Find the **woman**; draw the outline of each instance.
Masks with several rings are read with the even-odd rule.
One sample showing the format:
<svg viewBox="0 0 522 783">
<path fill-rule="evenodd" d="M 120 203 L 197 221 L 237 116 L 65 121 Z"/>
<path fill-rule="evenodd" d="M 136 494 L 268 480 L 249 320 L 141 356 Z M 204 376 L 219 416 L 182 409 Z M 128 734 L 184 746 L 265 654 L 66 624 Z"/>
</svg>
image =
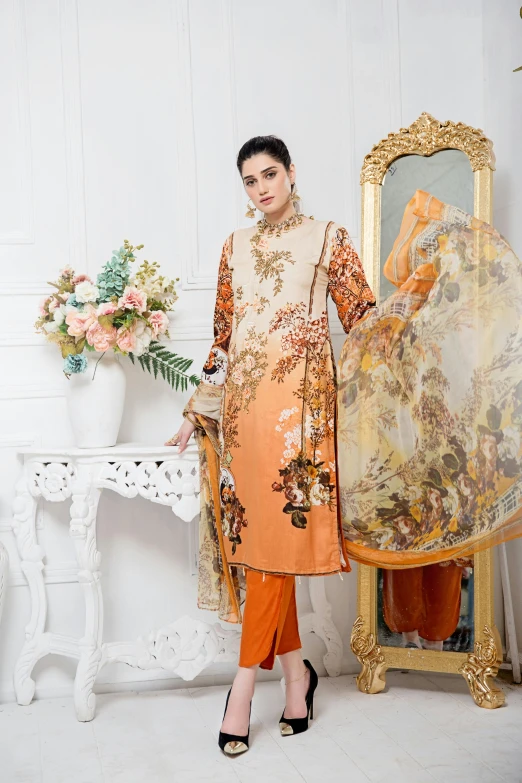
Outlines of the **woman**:
<svg viewBox="0 0 522 783">
<path fill-rule="evenodd" d="M 246 215 L 254 216 L 254 206 L 265 214 L 255 227 L 235 231 L 224 243 L 220 262 L 214 322 L 215 339 L 199 386 L 184 410 L 185 422 L 168 444 L 178 444 L 181 453 L 194 430 L 205 430 L 220 457 L 219 485 L 214 480 L 215 513 L 222 569 L 242 567 L 247 582 L 238 673 L 229 694 L 220 736 L 220 747 L 231 756 L 248 750 L 249 718 L 257 668 L 272 669 L 275 655 L 279 655 L 286 682 L 286 704 L 280 723 L 282 735 L 304 732 L 313 713 L 313 696 L 318 678 L 311 664 L 301 658 L 295 598 L 295 575 L 326 575 L 349 569 L 338 514 L 335 469 L 336 380 L 327 316 L 327 293 L 333 297 L 346 333 L 375 301 L 346 230 L 332 222 L 313 221 L 296 211 L 295 167 L 284 142 L 273 136 L 252 138 L 241 149 L 236 163 L 251 204 Z M 207 447 L 205 466 L 213 461 Z"/>
</svg>

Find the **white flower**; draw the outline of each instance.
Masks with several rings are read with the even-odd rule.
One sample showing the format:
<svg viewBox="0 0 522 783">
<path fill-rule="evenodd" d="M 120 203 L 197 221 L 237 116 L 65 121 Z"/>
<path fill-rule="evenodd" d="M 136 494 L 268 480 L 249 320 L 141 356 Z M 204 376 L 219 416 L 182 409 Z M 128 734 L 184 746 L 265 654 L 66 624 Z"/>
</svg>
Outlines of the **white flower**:
<svg viewBox="0 0 522 783">
<path fill-rule="evenodd" d="M 450 276 L 460 272 L 461 262 L 460 256 L 456 252 L 452 252 L 448 250 L 448 251 L 443 254 L 442 259 L 442 268 L 444 272 L 449 272 Z"/>
<path fill-rule="evenodd" d="M 330 493 L 328 488 L 322 484 L 318 482 L 314 482 L 310 489 L 310 500 L 312 505 L 323 505 L 327 504 L 330 499 Z"/>
<path fill-rule="evenodd" d="M 394 533 L 392 530 L 385 530 L 381 532 L 376 538 L 376 542 L 380 548 L 386 548 L 391 539 L 393 539 Z"/>
<path fill-rule="evenodd" d="M 282 422 L 289 418 L 292 414 L 297 412 L 298 408 L 294 406 L 295 407 L 293 407 L 289 409 L 284 409 L 281 413 L 279 418 L 279 422 Z"/>
<path fill-rule="evenodd" d="M 410 485 L 407 489 L 405 494 L 410 504 L 414 504 L 421 500 L 423 496 L 422 490 L 418 487 L 414 485 Z"/>
<path fill-rule="evenodd" d="M 54 321 L 57 325 L 58 327 L 62 325 L 63 324 L 65 320 L 65 316 L 61 308 L 61 307 L 54 310 Z"/>
<path fill-rule="evenodd" d="M 44 323 L 42 328 L 43 328 L 46 333 L 52 333 L 57 332 L 59 328 L 59 324 L 55 321 L 54 320 L 49 322 Z"/>
<path fill-rule="evenodd" d="M 89 281 L 83 281 L 76 286 L 75 289 L 76 301 L 82 303 L 93 302 L 97 300 L 99 296 L 99 291 L 98 287 Z"/>
<path fill-rule="evenodd" d="M 454 487 L 449 486 L 447 487 L 448 495 L 443 498 L 443 507 L 447 514 L 451 517 L 455 514 L 457 510 L 459 505 L 459 501 L 457 492 Z"/>
<path fill-rule="evenodd" d="M 300 425 L 296 425 L 293 429 L 284 433 L 286 449 L 290 449 L 293 444 L 299 446 L 301 442 L 302 434 Z"/>
<path fill-rule="evenodd" d="M 242 369 L 239 365 L 234 368 L 231 377 L 232 382 L 238 386 L 242 386 L 244 382 L 244 377 Z"/>
<path fill-rule="evenodd" d="M 477 435 L 475 430 L 468 428 L 462 435 L 462 444 L 467 454 L 471 454 L 477 449 L 478 445 Z"/>
<path fill-rule="evenodd" d="M 512 251 L 506 253 L 501 256 L 499 260 L 502 268 L 506 275 L 510 276 L 519 274 L 519 262 Z"/>
<path fill-rule="evenodd" d="M 152 339 L 152 330 L 142 321 L 138 321 L 135 329 L 136 347 L 133 353 L 137 356 L 139 356 L 146 352 Z"/>
<path fill-rule="evenodd" d="M 498 448 L 499 457 L 502 459 L 516 459 L 520 450 L 521 440 L 520 432 L 515 427 L 506 427 L 503 431 L 504 436 Z"/>
</svg>

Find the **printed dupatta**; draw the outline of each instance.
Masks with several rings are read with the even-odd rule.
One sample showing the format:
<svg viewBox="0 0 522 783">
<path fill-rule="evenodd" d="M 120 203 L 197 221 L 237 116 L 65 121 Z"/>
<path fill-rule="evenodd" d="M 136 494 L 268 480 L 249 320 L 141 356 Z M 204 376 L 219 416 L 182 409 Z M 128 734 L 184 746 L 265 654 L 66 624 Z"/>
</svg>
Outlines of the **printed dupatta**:
<svg viewBox="0 0 522 783">
<path fill-rule="evenodd" d="M 409 567 L 457 559 L 522 534 L 522 265 L 506 241 L 494 228 L 420 190 L 407 205 L 400 232 L 383 272 L 399 289 L 353 327 L 344 345 L 338 366 L 338 470 L 343 528 L 348 555 L 362 563 L 391 568 Z"/>
</svg>

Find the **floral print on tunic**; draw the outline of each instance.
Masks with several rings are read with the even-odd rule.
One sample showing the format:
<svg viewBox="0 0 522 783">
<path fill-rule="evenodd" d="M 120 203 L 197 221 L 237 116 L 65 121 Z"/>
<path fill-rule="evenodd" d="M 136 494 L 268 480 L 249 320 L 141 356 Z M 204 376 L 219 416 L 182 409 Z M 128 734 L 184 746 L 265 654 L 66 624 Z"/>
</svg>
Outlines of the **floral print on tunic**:
<svg viewBox="0 0 522 783">
<path fill-rule="evenodd" d="M 222 517 L 223 535 L 229 539 L 232 545 L 232 554 L 235 554 L 237 545 L 241 543 L 241 530 L 248 525 L 247 519 L 245 517 L 245 509 L 240 502 L 235 491 L 235 482 L 232 473 L 226 469 L 222 469 L 220 480 L 220 495 L 222 511 Z"/>
<path fill-rule="evenodd" d="M 211 370 L 217 362 L 216 349 L 224 351 L 227 363 L 219 409 L 207 390 L 220 387 L 201 384 L 186 408 L 219 419 L 221 480 L 219 491 L 225 551 L 229 563 L 274 573 L 327 574 L 349 567 L 341 553 L 337 503 L 334 430 L 336 382 L 333 355 L 330 342 L 326 300 L 329 292 L 334 300 L 345 331 L 375 302 L 346 231 L 332 223 L 304 220 L 300 217 L 279 232 L 259 224 L 256 228 L 237 231 L 225 245 L 220 268 L 216 306 L 215 339 L 208 365 Z M 313 549 L 320 540 L 321 552 Z"/>
<path fill-rule="evenodd" d="M 282 291 L 283 285 L 283 281 L 282 274 L 284 270 L 284 262 L 295 264 L 290 251 L 282 250 L 269 250 L 268 240 L 258 232 L 251 238 L 252 249 L 251 253 L 255 261 L 254 270 L 260 280 L 267 280 L 274 277 L 274 285 L 273 292 L 274 296 Z"/>
<path fill-rule="evenodd" d="M 257 388 L 268 366 L 266 349 L 267 341 L 266 335 L 256 333 L 255 327 L 251 326 L 247 330 L 243 349 L 237 353 L 231 353 L 229 368 L 226 384 L 227 406 L 227 414 L 222 425 L 225 457 L 230 454 L 231 449 L 240 447 L 237 437 L 237 421 L 241 410 L 248 414 L 251 403 L 255 400 Z M 232 459 L 227 459 L 229 465 Z"/>
<path fill-rule="evenodd" d="M 283 492 L 287 502 L 283 508 L 283 512 L 291 515 L 291 524 L 298 528 L 306 528 L 307 522 L 306 513 L 310 511 L 313 505 L 328 505 L 333 509 L 335 484 L 331 482 L 330 471 L 323 468 L 324 461 L 315 462 L 306 456 L 303 452 L 299 452 L 296 458 L 292 459 L 285 468 L 278 470 L 282 481 L 272 483 L 272 490 L 276 492 Z"/>
</svg>

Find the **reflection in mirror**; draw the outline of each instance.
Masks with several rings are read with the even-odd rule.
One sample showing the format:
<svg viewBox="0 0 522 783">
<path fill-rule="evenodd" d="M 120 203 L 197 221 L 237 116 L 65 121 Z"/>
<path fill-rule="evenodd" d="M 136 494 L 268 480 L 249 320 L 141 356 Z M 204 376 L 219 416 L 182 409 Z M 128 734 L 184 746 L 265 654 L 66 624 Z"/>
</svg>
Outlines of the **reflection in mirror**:
<svg viewBox="0 0 522 783">
<path fill-rule="evenodd" d="M 404 570 L 378 570 L 378 589 L 377 624 L 379 645 L 466 653 L 473 650 L 474 640 L 473 626 L 474 594 L 473 569 L 454 564 L 445 563 Z"/>
<path fill-rule="evenodd" d="M 383 276 L 382 269 L 400 229 L 401 222 L 406 205 L 417 189 L 425 190 L 444 202 L 458 207 L 473 215 L 474 205 L 474 177 L 467 155 L 459 150 L 447 149 L 438 152 L 429 157 L 417 155 L 407 155 L 397 159 L 388 168 L 382 186 L 381 203 L 380 298 L 381 302 L 396 290 L 395 286 Z"/>
<path fill-rule="evenodd" d="M 378 585 L 378 642 L 386 646 L 418 648 L 456 652 L 467 652 L 473 650 L 473 570 L 453 563 L 401 570 L 379 570 Z M 397 159 L 389 167 L 382 185 L 381 208 L 380 301 L 385 299 L 397 289 L 381 272 L 399 231 L 405 207 L 417 189 L 427 191 L 442 201 L 456 206 L 472 214 L 474 206 L 474 178 L 467 155 L 459 150 L 446 149 L 429 156 L 407 155 Z"/>
</svg>

